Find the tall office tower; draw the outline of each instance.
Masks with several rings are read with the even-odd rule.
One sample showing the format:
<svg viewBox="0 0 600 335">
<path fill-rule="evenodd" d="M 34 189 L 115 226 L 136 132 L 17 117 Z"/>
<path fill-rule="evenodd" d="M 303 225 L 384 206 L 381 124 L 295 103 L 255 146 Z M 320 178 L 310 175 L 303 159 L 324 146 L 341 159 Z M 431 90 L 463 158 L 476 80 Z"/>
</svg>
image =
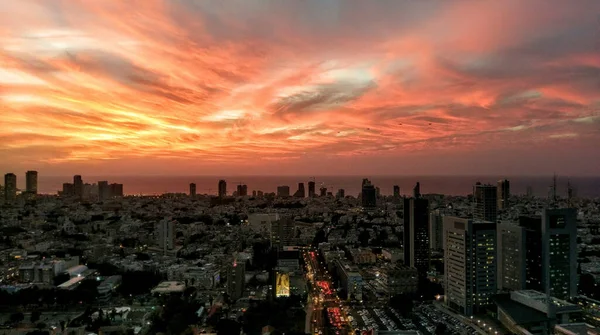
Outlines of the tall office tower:
<svg viewBox="0 0 600 335">
<path fill-rule="evenodd" d="M 366 208 L 375 208 L 377 205 L 377 195 L 375 186 L 370 182 L 370 180 L 365 178 L 362 182 L 362 191 L 361 196 L 362 202 L 362 206 Z"/>
<path fill-rule="evenodd" d="M 427 199 L 420 198 L 420 193 L 416 192 L 417 197 L 404 199 L 404 263 L 408 266 L 417 268 L 420 274 L 424 274 L 429 270 L 430 262 L 429 218 L 429 203 Z M 420 185 L 417 182 L 417 187 Z"/>
<path fill-rule="evenodd" d="M 195 198 L 196 196 L 196 184 L 194 183 L 190 183 L 189 188 L 189 195 L 191 198 Z"/>
<path fill-rule="evenodd" d="M 124 193 L 123 192 L 123 184 L 116 183 L 112 183 L 111 185 L 110 183 L 110 196 L 113 197 L 123 197 Z"/>
<path fill-rule="evenodd" d="M 238 261 L 235 255 L 232 262 L 227 268 L 227 292 L 231 299 L 234 300 L 240 299 L 243 295 L 245 287 L 245 265 L 242 261 L 238 263 Z"/>
<path fill-rule="evenodd" d="M 336 198 L 341 199 L 345 198 L 345 190 L 343 189 L 339 189 L 336 195 Z"/>
<path fill-rule="evenodd" d="M 314 198 L 316 195 L 315 182 L 313 181 L 309 181 L 308 184 L 308 197 L 310 198 Z"/>
<path fill-rule="evenodd" d="M 239 184 L 237 187 L 237 196 L 247 196 L 247 185 L 243 184 Z"/>
<path fill-rule="evenodd" d="M 285 246 L 290 246 L 295 236 L 295 223 L 292 218 L 288 217 L 281 217 L 277 220 L 271 222 L 270 231 L 270 238 L 272 246 L 280 249 Z"/>
<path fill-rule="evenodd" d="M 294 197 L 303 198 L 305 197 L 305 190 L 304 183 L 299 183 L 298 186 L 298 190 L 294 193 Z"/>
<path fill-rule="evenodd" d="M 325 197 L 327 194 L 327 188 L 323 186 L 323 187 L 320 188 L 320 197 Z"/>
<path fill-rule="evenodd" d="M 445 216 L 444 221 L 445 276 L 444 280 L 445 290 L 445 302 L 449 308 L 461 314 L 469 316 L 482 311 L 488 306 L 493 304 L 492 297 L 497 292 L 496 233 L 496 223 L 483 221 L 479 222 L 450 216 Z"/>
<path fill-rule="evenodd" d="M 108 200 L 111 196 L 110 188 L 109 186 L 108 181 L 98 181 L 98 198 L 100 202 L 101 202 Z"/>
<path fill-rule="evenodd" d="M 526 233 L 524 228 L 516 224 L 506 223 L 497 224 L 497 256 L 498 290 L 503 291 L 513 291 L 526 289 L 526 278 L 527 270 L 526 256 L 527 250 L 526 237 Z M 541 263 L 541 259 L 536 261 Z"/>
<path fill-rule="evenodd" d="M 478 181 L 473 188 L 474 204 L 474 210 L 473 219 L 477 221 L 483 221 L 496 222 L 497 218 L 497 187 L 493 185 L 487 184 L 482 184 Z"/>
<path fill-rule="evenodd" d="M 157 243 L 160 248 L 166 253 L 166 251 L 174 249 L 175 243 L 175 227 L 176 221 L 171 219 L 165 218 L 156 225 L 156 229 Z"/>
<path fill-rule="evenodd" d="M 62 194 L 60 195 L 67 197 L 74 196 L 74 185 L 71 183 L 63 183 L 62 192 Z"/>
<path fill-rule="evenodd" d="M 400 198 L 400 187 L 398 185 L 394 185 L 393 188 L 393 197 L 396 198 Z"/>
<path fill-rule="evenodd" d="M 430 250 L 443 250 L 443 226 L 444 210 L 437 209 L 430 212 L 429 222 L 429 226 Z"/>
<path fill-rule="evenodd" d="M 218 185 L 218 196 L 221 198 L 223 198 L 227 196 L 227 184 L 225 180 L 219 180 Z"/>
<path fill-rule="evenodd" d="M 9 174 L 5 174 L 4 183 L 4 194 L 5 202 L 7 203 L 11 203 L 15 201 L 16 201 L 17 187 L 17 179 L 16 175 L 12 173 L 7 173 Z"/>
<path fill-rule="evenodd" d="M 500 209 L 506 209 L 509 207 L 510 187 L 510 183 L 508 180 L 504 179 L 505 180 L 500 180 L 498 181 L 497 190 L 497 208 Z"/>
<path fill-rule="evenodd" d="M 83 182 L 81 175 L 75 175 L 74 178 L 73 186 L 74 188 L 74 194 L 77 198 L 82 199 L 83 197 L 83 193 L 84 189 Z"/>
<path fill-rule="evenodd" d="M 37 194 L 38 188 L 38 172 L 36 171 L 27 171 L 26 174 L 26 192 L 30 194 Z"/>
<path fill-rule="evenodd" d="M 541 216 L 519 217 L 519 225 L 524 229 L 526 250 L 525 255 L 525 282 L 526 288 L 541 291 L 560 299 L 569 299 L 577 294 L 577 225 L 576 221 L 577 215 L 576 209 L 568 208 L 560 209 L 545 209 Z"/>
<path fill-rule="evenodd" d="M 421 194 L 420 188 L 420 184 L 418 181 L 413 189 L 413 197 L 416 198 L 420 198 Z"/>
<path fill-rule="evenodd" d="M 286 185 L 282 186 L 278 186 L 277 189 L 277 196 L 280 197 L 289 197 L 290 195 L 290 190 L 289 186 L 285 186 Z"/>
</svg>

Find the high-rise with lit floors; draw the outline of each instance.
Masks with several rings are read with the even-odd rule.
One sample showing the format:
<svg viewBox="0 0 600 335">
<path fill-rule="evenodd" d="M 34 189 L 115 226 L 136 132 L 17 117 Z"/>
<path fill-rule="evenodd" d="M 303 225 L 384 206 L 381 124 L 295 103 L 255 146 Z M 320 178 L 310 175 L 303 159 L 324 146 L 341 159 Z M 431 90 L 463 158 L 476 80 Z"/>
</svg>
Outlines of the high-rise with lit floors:
<svg viewBox="0 0 600 335">
<path fill-rule="evenodd" d="M 83 181 L 81 175 L 75 175 L 74 178 L 73 186 L 74 188 L 74 194 L 77 198 L 81 199 L 83 198 L 84 186 Z"/>
<path fill-rule="evenodd" d="M 497 208 L 501 210 L 506 209 L 509 207 L 510 188 L 510 183 L 508 180 L 504 179 L 505 180 L 499 180 L 497 186 Z"/>
<path fill-rule="evenodd" d="M 449 216 L 445 216 L 444 221 L 445 276 L 444 280 L 445 292 L 444 300 L 447 306 L 458 313 L 469 316 L 482 311 L 488 306 L 493 304 L 492 297 L 497 292 L 496 235 L 496 222 L 479 222 L 472 220 Z"/>
<path fill-rule="evenodd" d="M 4 183 L 4 199 L 6 203 L 12 203 L 16 201 L 17 187 L 17 179 L 16 175 L 12 173 L 7 173 L 9 174 L 5 174 Z"/>
<path fill-rule="evenodd" d="M 30 194 L 37 194 L 38 186 L 38 172 L 36 171 L 27 171 L 26 174 L 26 192 Z"/>
<path fill-rule="evenodd" d="M 371 182 L 369 179 L 363 179 L 362 184 L 362 189 L 361 196 L 362 206 L 366 208 L 375 208 L 377 205 L 377 191 L 375 187 Z"/>
<path fill-rule="evenodd" d="M 190 183 L 189 188 L 189 195 L 192 199 L 193 198 L 196 196 L 196 184 L 194 183 Z"/>
<path fill-rule="evenodd" d="M 406 266 L 417 268 L 420 274 L 424 274 L 429 270 L 430 262 L 429 220 L 429 203 L 427 199 L 421 198 L 420 191 L 420 184 L 417 183 L 414 190 L 414 198 L 404 198 L 404 262 Z"/>
<path fill-rule="evenodd" d="M 160 248 L 166 253 L 166 251 L 174 249 L 175 243 L 175 227 L 176 221 L 169 219 L 165 218 L 156 225 L 156 233 L 157 243 Z"/>
<path fill-rule="evenodd" d="M 482 184 L 478 181 L 473 188 L 474 205 L 473 203 L 473 219 L 477 221 L 483 221 L 496 222 L 497 218 L 497 187 L 493 185 L 486 184 Z"/>
<path fill-rule="evenodd" d="M 227 196 L 227 184 L 225 180 L 219 180 L 218 185 L 218 196 L 221 198 L 223 198 Z"/>
<path fill-rule="evenodd" d="M 244 292 L 245 286 L 245 265 L 243 262 L 239 262 L 235 255 L 232 261 L 227 267 L 227 292 L 231 300 L 236 300 L 242 297 Z"/>
<path fill-rule="evenodd" d="M 526 283 L 527 265 L 526 260 L 527 244 L 526 233 L 525 229 L 517 224 L 509 223 L 501 223 L 497 225 L 497 256 L 498 290 L 503 291 L 513 291 L 526 289 Z M 536 261 L 541 263 L 541 260 Z"/>
</svg>

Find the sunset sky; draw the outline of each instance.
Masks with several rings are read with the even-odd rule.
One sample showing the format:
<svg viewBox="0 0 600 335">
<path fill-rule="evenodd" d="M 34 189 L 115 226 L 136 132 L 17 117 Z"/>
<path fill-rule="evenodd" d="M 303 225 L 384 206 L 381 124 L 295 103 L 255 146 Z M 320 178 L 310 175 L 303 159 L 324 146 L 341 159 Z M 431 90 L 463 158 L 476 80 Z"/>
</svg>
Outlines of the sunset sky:
<svg viewBox="0 0 600 335">
<path fill-rule="evenodd" d="M 98 174 L 321 174 L 528 174 L 600 175 L 600 0 L 455 1 L 385 0 L 139 0 L 20 0 L 0 1 L 0 172 L 20 173 L 31 168 L 43 175 Z"/>
</svg>

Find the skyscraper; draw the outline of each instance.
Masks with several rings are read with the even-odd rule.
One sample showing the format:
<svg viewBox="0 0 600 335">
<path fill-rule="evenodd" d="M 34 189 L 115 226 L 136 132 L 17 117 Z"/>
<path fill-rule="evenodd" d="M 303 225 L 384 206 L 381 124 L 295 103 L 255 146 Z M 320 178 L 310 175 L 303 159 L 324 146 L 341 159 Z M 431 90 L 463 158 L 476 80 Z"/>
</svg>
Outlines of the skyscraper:
<svg viewBox="0 0 600 335">
<path fill-rule="evenodd" d="M 113 197 L 121 197 L 124 195 L 123 190 L 123 184 L 116 183 L 112 183 L 109 187 L 110 187 L 110 196 Z"/>
<path fill-rule="evenodd" d="M 98 181 L 98 197 L 100 202 L 102 202 L 108 200 L 111 196 L 110 188 L 108 182 L 109 181 Z"/>
<path fill-rule="evenodd" d="M 444 214 L 443 210 L 438 209 L 431 211 L 429 219 L 429 227 L 430 249 L 433 250 L 443 250 L 443 222 Z"/>
<path fill-rule="evenodd" d="M 26 174 L 26 192 L 30 194 L 37 194 L 38 186 L 38 172 L 36 171 L 27 171 Z"/>
<path fill-rule="evenodd" d="M 190 183 L 189 188 L 189 195 L 191 198 L 195 198 L 196 194 L 196 184 L 194 183 Z"/>
<path fill-rule="evenodd" d="M 298 190 L 294 193 L 294 197 L 300 198 L 304 198 L 305 196 L 305 190 L 304 183 L 299 183 L 298 186 Z"/>
<path fill-rule="evenodd" d="M 327 194 L 327 188 L 323 186 L 320 189 L 320 197 L 325 197 Z"/>
<path fill-rule="evenodd" d="M 315 190 L 315 182 L 313 181 L 309 181 L 308 184 L 308 197 L 310 198 L 314 198 L 316 195 Z"/>
<path fill-rule="evenodd" d="M 527 249 L 525 229 L 517 224 L 505 223 L 497 224 L 497 256 L 498 290 L 505 291 L 521 290 L 526 289 L 526 276 L 527 272 L 526 255 Z M 536 261 L 541 263 L 541 259 Z"/>
<path fill-rule="evenodd" d="M 497 218 L 497 187 L 493 185 L 485 184 L 485 185 L 478 182 L 473 188 L 474 206 L 474 210 L 473 219 L 477 221 L 485 221 L 496 222 Z"/>
<path fill-rule="evenodd" d="M 218 196 L 221 198 L 223 198 L 227 196 L 227 184 L 225 180 L 219 180 L 218 185 Z"/>
<path fill-rule="evenodd" d="M 4 194 L 5 202 L 8 203 L 12 203 L 16 200 L 17 188 L 17 178 L 15 174 L 11 173 L 7 173 L 6 175 L 5 173 L 4 184 Z"/>
<path fill-rule="evenodd" d="M 336 195 L 336 198 L 341 199 L 345 198 L 345 190 L 343 189 L 339 189 Z"/>
<path fill-rule="evenodd" d="M 71 183 L 63 183 L 61 196 L 68 197 L 74 196 L 74 185 Z"/>
<path fill-rule="evenodd" d="M 561 299 L 568 299 L 577 293 L 577 241 L 576 209 L 564 208 L 562 209 L 546 209 L 542 212 L 542 216 L 520 216 L 518 225 L 503 224 L 499 226 L 498 237 L 498 271 L 499 289 L 528 289 L 540 291 Z"/>
<path fill-rule="evenodd" d="M 169 219 L 165 218 L 157 224 L 156 229 L 157 243 L 159 247 L 166 253 L 166 251 L 174 249 L 175 241 L 175 225 L 176 221 Z"/>
<path fill-rule="evenodd" d="M 377 205 L 377 192 L 375 187 L 370 181 L 370 180 L 365 178 L 362 182 L 362 192 L 361 194 L 362 206 L 366 208 L 375 208 Z"/>
<path fill-rule="evenodd" d="M 73 185 L 74 189 L 74 194 L 77 198 L 81 199 L 83 198 L 83 194 L 84 188 L 83 181 L 81 175 L 75 175 L 73 179 L 74 179 Z"/>
<path fill-rule="evenodd" d="M 404 199 L 404 261 L 405 265 L 416 268 L 422 274 L 426 273 L 429 269 L 430 263 L 429 217 L 429 204 L 428 200 L 420 197 L 419 184 L 418 182 L 414 193 L 415 197 Z"/>
<path fill-rule="evenodd" d="M 236 300 L 242 297 L 245 289 L 245 263 L 239 262 L 234 254 L 234 258 L 232 262 L 227 268 L 227 292 L 232 300 Z"/>
<path fill-rule="evenodd" d="M 271 222 L 270 233 L 271 245 L 276 248 L 280 249 L 285 246 L 290 246 L 295 235 L 295 223 L 293 219 L 289 217 L 281 217 L 277 220 Z"/>
<path fill-rule="evenodd" d="M 488 306 L 492 304 L 492 296 L 496 294 L 497 286 L 496 257 L 496 222 L 481 222 L 449 216 L 445 216 L 444 221 L 445 277 L 444 281 L 445 289 L 445 302 L 449 308 L 461 314 L 469 316 L 482 311 Z"/>
<path fill-rule="evenodd" d="M 289 186 L 285 186 L 286 185 L 282 186 L 278 186 L 277 189 L 277 196 L 280 197 L 289 197 L 290 195 L 290 190 Z"/>
<path fill-rule="evenodd" d="M 509 204 L 510 190 L 510 183 L 508 180 L 504 179 L 505 180 L 500 180 L 498 181 L 497 190 L 497 208 L 502 210 L 508 208 Z"/>
<path fill-rule="evenodd" d="M 247 185 L 243 184 L 239 184 L 237 187 L 237 196 L 247 196 Z"/>
<path fill-rule="evenodd" d="M 396 198 L 400 198 L 400 187 L 398 185 L 394 185 L 393 188 L 393 197 Z"/>
</svg>

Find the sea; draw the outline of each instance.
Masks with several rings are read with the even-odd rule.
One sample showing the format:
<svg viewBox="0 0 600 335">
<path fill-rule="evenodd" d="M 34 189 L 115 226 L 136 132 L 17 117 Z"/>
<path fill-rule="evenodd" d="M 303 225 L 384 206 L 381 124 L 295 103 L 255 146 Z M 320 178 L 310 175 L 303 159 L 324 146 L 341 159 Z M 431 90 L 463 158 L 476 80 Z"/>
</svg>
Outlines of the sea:
<svg viewBox="0 0 600 335">
<path fill-rule="evenodd" d="M 298 188 L 298 183 L 304 183 L 308 192 L 308 181 L 315 181 L 317 195 L 321 187 L 326 187 L 328 192 L 336 193 L 338 189 L 344 189 L 346 195 L 356 196 L 361 192 L 362 178 L 368 178 L 375 186 L 380 188 L 381 195 L 393 195 L 393 186 L 398 185 L 402 195 L 410 195 L 415 184 L 419 181 L 422 194 L 434 193 L 448 195 L 464 195 L 471 194 L 473 185 L 477 182 L 496 184 L 499 179 L 509 179 L 511 194 L 525 194 L 530 187 L 534 195 L 543 197 L 548 196 L 553 180 L 553 176 L 515 176 L 511 177 L 499 176 L 313 176 L 165 176 L 87 176 L 83 175 L 84 182 L 92 184 L 105 180 L 111 183 L 120 183 L 124 185 L 124 194 L 129 195 L 157 195 L 167 193 L 188 193 L 190 183 L 196 183 L 197 194 L 217 194 L 217 186 L 220 179 L 226 180 L 228 194 L 234 193 L 238 184 L 246 184 L 250 195 L 253 190 L 267 192 L 276 192 L 277 186 L 289 185 L 292 195 Z M 600 177 L 572 177 L 568 178 L 558 176 L 557 181 L 557 195 L 566 197 L 568 182 L 573 187 L 575 196 L 584 197 L 600 197 Z M 55 194 L 62 189 L 62 184 L 68 182 L 73 183 L 73 176 L 45 176 L 41 173 L 38 178 L 38 193 Z M 24 182 L 23 178 L 19 180 L 19 185 Z"/>
</svg>

